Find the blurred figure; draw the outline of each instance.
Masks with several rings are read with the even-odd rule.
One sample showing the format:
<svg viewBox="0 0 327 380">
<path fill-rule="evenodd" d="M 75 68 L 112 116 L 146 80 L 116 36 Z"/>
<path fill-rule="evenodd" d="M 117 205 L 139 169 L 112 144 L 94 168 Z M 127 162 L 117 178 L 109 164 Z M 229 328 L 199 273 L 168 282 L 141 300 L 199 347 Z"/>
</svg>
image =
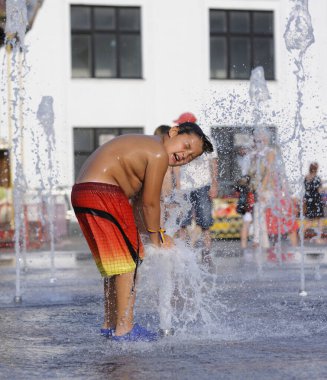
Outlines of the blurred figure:
<svg viewBox="0 0 327 380">
<path fill-rule="evenodd" d="M 239 197 L 236 209 L 237 213 L 242 214 L 242 226 L 240 234 L 241 236 L 241 247 L 244 251 L 248 245 L 249 230 L 253 219 L 252 214 L 254 202 L 254 196 L 251 190 L 250 186 L 250 176 L 246 175 L 242 176 L 235 187 L 235 190 L 239 193 Z"/>
<path fill-rule="evenodd" d="M 237 158 L 238 164 L 241 170 L 241 177 L 237 184 L 235 188 L 239 195 L 236 211 L 242 215 L 241 241 L 241 247 L 244 251 L 248 245 L 248 241 L 250 226 L 253 220 L 252 213 L 253 213 L 254 197 L 251 182 L 251 178 L 249 174 L 250 173 L 251 165 L 253 165 L 254 151 L 252 146 L 252 152 L 250 147 L 240 147 L 238 150 L 238 156 Z"/>
<path fill-rule="evenodd" d="M 322 219 L 324 216 L 324 211 L 322 199 L 321 195 L 322 187 L 322 183 L 320 178 L 317 174 L 319 166 L 317 162 L 312 162 L 309 167 L 309 172 L 306 176 L 304 182 L 305 191 L 304 200 L 304 215 L 307 220 L 304 230 L 304 237 L 306 231 L 313 226 L 316 222 L 318 226 L 316 243 L 323 243 L 321 236 L 322 232 Z"/>
<path fill-rule="evenodd" d="M 269 204 L 272 204 L 273 196 L 273 174 L 272 170 L 275 159 L 275 151 L 269 146 L 270 142 L 270 132 L 266 129 L 254 130 L 254 141 L 256 145 L 255 164 L 252 168 L 252 174 L 255 191 L 255 201 L 253 213 L 254 223 L 254 237 L 253 241 L 255 247 L 269 248 L 270 244 L 269 243 L 266 219 L 266 210 Z"/>
<path fill-rule="evenodd" d="M 218 196 L 218 183 L 217 155 L 215 151 L 212 155 L 207 155 L 200 160 L 197 160 L 195 164 L 191 166 L 190 170 L 186 170 L 178 167 L 177 178 L 177 188 L 183 191 L 190 204 L 190 209 L 186 211 L 186 215 L 182 217 L 180 225 L 180 234 L 181 238 L 187 239 L 187 229 L 192 223 L 194 217 L 196 226 L 200 227 L 202 232 L 204 243 L 204 247 L 202 251 L 202 261 L 207 264 L 211 264 L 211 243 L 210 228 L 213 224 L 212 211 L 212 199 Z M 192 122 L 196 121 L 195 115 L 189 112 L 181 114 L 174 122 L 177 125 L 185 122 Z"/>
<path fill-rule="evenodd" d="M 261 128 L 254 132 L 255 141 L 257 148 L 255 158 L 256 164 L 252 166 L 256 169 L 253 174 L 254 178 L 253 182 L 255 191 L 255 200 L 253 217 L 254 219 L 254 246 L 266 249 L 270 247 L 269 240 L 269 235 L 275 236 L 275 242 L 277 236 L 287 234 L 292 246 L 297 246 L 298 242 L 297 232 L 298 230 L 298 224 L 295 219 L 294 208 L 293 201 L 288 193 L 286 177 L 283 171 L 283 165 L 281 156 L 277 148 L 270 147 L 271 133 L 268 128 Z"/>
</svg>

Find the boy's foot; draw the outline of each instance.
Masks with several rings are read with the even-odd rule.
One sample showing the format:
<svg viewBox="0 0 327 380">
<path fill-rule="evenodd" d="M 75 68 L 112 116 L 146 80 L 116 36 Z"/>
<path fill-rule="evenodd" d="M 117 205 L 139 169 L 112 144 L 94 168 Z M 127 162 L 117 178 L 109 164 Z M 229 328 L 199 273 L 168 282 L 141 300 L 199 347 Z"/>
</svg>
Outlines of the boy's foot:
<svg viewBox="0 0 327 380">
<path fill-rule="evenodd" d="M 113 334 L 115 330 L 112 328 L 101 328 L 100 333 L 103 336 L 107 337 L 111 337 Z"/>
<path fill-rule="evenodd" d="M 121 336 L 117 336 L 113 335 L 111 339 L 118 342 L 131 342 L 142 341 L 146 342 L 155 341 L 158 339 L 158 334 L 153 332 L 149 331 L 137 324 L 135 324 L 130 332 Z"/>
</svg>

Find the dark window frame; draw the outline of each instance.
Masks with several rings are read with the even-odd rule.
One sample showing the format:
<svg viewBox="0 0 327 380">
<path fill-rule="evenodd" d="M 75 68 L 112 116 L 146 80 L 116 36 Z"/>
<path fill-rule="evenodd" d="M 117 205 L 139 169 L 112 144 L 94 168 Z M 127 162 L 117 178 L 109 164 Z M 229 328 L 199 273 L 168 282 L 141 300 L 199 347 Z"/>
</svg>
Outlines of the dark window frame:
<svg viewBox="0 0 327 380">
<path fill-rule="evenodd" d="M 74 35 L 83 35 L 90 36 L 91 42 L 91 68 L 90 66 L 91 75 L 87 77 L 81 76 L 73 76 L 73 68 L 71 63 L 72 77 L 74 79 L 143 79 L 142 43 L 142 20 L 141 7 L 135 6 L 123 6 L 89 5 L 70 4 L 70 9 L 75 8 L 83 8 L 81 7 L 89 8 L 91 12 L 91 26 L 89 30 L 75 28 L 74 30 L 71 24 L 71 41 Z M 117 43 L 116 58 L 117 76 L 95 76 L 95 64 L 96 60 L 95 51 L 95 34 L 108 34 L 115 35 Z M 121 35 L 137 35 L 140 39 L 140 76 L 122 76 L 121 74 L 120 55 Z M 120 31 L 119 9 L 138 9 L 140 13 L 140 25 L 139 30 L 126 30 Z M 114 9 L 116 24 L 113 29 L 101 29 L 95 27 L 95 22 L 94 9 Z"/>
<path fill-rule="evenodd" d="M 74 164 L 74 175 L 75 181 L 78 174 L 79 170 L 76 170 L 76 156 L 83 156 L 87 159 L 91 153 L 92 153 L 100 146 L 98 143 L 99 137 L 101 133 L 106 134 L 112 133 L 115 137 L 120 136 L 126 134 L 131 134 L 134 130 L 136 134 L 144 134 L 144 127 L 140 126 L 127 126 L 123 127 L 73 127 L 73 141 L 75 141 L 75 132 L 79 130 L 87 130 L 92 132 L 93 150 L 76 150 L 73 144 Z"/>
<path fill-rule="evenodd" d="M 249 136 L 253 136 L 256 127 L 249 125 L 242 126 L 232 125 L 223 125 L 219 126 L 211 126 L 211 130 L 212 142 L 217 152 L 218 158 L 218 171 L 219 193 L 219 197 L 232 196 L 235 191 L 234 186 L 240 177 L 240 173 L 238 173 L 238 165 L 236 160 L 237 154 L 237 148 L 242 145 L 236 146 L 234 140 L 236 134 L 245 134 Z M 270 146 L 275 146 L 277 142 L 277 127 L 274 125 L 270 125 L 266 127 L 269 129 L 271 136 Z"/>
<path fill-rule="evenodd" d="M 272 15 L 272 24 L 274 27 L 274 11 L 268 10 L 257 10 L 231 9 L 227 9 L 209 8 L 209 29 L 210 43 L 211 41 L 211 37 L 226 37 L 226 51 L 227 55 L 226 60 L 227 72 L 227 76 L 224 78 L 213 77 L 211 74 L 211 62 L 210 65 L 210 80 L 247 80 L 250 78 L 231 78 L 231 65 L 230 61 L 231 51 L 231 45 L 230 43 L 231 37 L 250 37 L 250 55 L 251 59 L 250 66 L 250 72 L 254 67 L 254 42 L 255 38 L 268 38 L 272 39 L 273 45 L 275 47 L 274 45 L 275 40 L 274 29 L 269 33 L 261 33 L 253 31 L 254 22 L 253 21 L 254 13 L 268 13 Z M 250 23 L 249 21 L 250 28 L 250 32 L 230 32 L 230 16 L 231 12 L 236 12 L 249 13 L 250 17 Z M 226 32 L 215 32 L 211 31 L 210 19 L 210 15 L 211 11 L 217 11 L 226 12 Z M 271 78 L 266 78 L 266 80 L 272 81 L 276 79 L 275 76 L 276 75 L 275 68 L 275 48 L 274 49 L 272 68 L 273 74 Z M 210 58 L 211 56 L 211 48 L 210 50 Z"/>
</svg>

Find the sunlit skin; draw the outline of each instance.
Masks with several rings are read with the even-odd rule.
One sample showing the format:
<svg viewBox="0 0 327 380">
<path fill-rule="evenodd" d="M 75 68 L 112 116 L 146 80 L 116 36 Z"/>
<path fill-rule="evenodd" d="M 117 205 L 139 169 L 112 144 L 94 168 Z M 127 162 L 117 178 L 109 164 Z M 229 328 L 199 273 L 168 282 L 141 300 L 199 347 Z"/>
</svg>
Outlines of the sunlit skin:
<svg viewBox="0 0 327 380">
<path fill-rule="evenodd" d="M 203 153 L 203 142 L 196 134 L 185 134 L 178 135 L 178 126 L 170 129 L 169 134 L 161 136 L 127 135 L 118 137 L 98 148 L 86 161 L 77 179 L 76 183 L 91 182 L 96 182 L 119 185 L 129 199 L 141 191 L 144 220 L 147 228 L 156 231 L 160 228 L 160 197 L 162 184 L 168 165 L 175 166 L 183 165 L 191 161 Z M 135 297 L 135 292 L 131 293 L 134 273 L 130 272 L 104 279 L 105 313 L 103 328 L 115 328 L 115 334 L 119 336 L 127 333 L 133 328 L 133 312 Z M 166 235 L 164 244 L 160 244 L 159 233 L 150 233 L 150 240 L 154 245 L 161 246 L 165 248 L 170 247 L 173 243 L 172 239 Z"/>
<path fill-rule="evenodd" d="M 179 127 L 173 127 L 166 136 L 127 135 L 118 137 L 103 145 L 90 156 L 84 165 L 77 179 L 76 183 L 89 182 L 98 182 L 119 185 L 129 199 L 142 189 L 142 198 L 143 210 L 146 227 L 157 231 L 160 227 L 160 198 L 162 183 L 168 166 L 180 166 L 188 163 L 203 153 L 202 140 L 195 134 L 177 134 Z M 160 245 L 158 234 L 151 234 L 150 238 L 153 244 Z M 167 237 L 165 245 L 171 245 L 171 240 Z"/>
</svg>

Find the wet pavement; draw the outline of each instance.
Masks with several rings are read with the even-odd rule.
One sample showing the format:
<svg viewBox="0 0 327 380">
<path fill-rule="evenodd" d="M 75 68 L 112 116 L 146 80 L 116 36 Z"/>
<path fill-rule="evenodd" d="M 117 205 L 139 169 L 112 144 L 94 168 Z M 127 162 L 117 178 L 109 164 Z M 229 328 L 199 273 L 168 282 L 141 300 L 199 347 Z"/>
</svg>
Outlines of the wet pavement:
<svg viewBox="0 0 327 380">
<path fill-rule="evenodd" d="M 28 252 L 27 257 L 27 270 L 21 273 L 22 304 L 15 304 L 13 300 L 15 293 L 15 260 L 10 252 L 0 254 L 0 338 L 0 378 L 13 379 L 253 379 L 327 379 L 327 264 L 323 259 L 320 265 L 320 281 L 315 277 L 316 258 L 306 262 L 306 297 L 299 296 L 300 282 L 300 261 L 289 259 L 280 263 L 272 258 L 260 257 L 250 250 L 244 255 L 240 251 L 238 242 L 215 242 L 212 249 L 214 265 L 205 281 L 213 281 L 216 302 L 210 301 L 216 314 L 213 325 L 193 324 L 187 329 L 176 330 L 176 334 L 154 343 L 118 344 L 98 335 L 103 316 L 102 295 L 102 282 L 84 242 L 77 239 L 71 245 L 63 241 L 57 244 L 55 282 L 51 282 L 50 255 L 48 251 Z M 153 329 L 158 329 L 158 312 L 148 299 L 151 291 L 141 284 L 135 311 L 135 321 Z"/>
</svg>

